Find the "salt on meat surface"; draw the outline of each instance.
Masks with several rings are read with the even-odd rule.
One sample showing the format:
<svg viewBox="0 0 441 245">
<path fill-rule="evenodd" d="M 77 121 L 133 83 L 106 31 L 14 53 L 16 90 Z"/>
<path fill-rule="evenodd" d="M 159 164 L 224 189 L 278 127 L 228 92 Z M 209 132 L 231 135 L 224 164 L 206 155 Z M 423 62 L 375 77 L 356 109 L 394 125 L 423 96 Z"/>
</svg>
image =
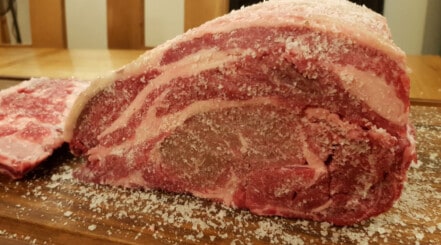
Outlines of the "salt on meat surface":
<svg viewBox="0 0 441 245">
<path fill-rule="evenodd" d="M 407 75 L 406 56 L 393 42 L 384 17 L 364 7 L 342 0 L 282 0 L 268 1 L 238 10 L 208 22 L 154 48 L 119 70 L 95 80 L 79 98 L 67 122 L 66 134 L 73 152 L 86 158 L 88 163 L 75 172 L 75 176 L 85 182 L 186 193 L 220 202 L 231 207 L 247 209 L 256 214 L 311 219 L 341 225 L 350 225 L 387 211 L 400 196 L 410 164 L 416 157 L 414 131 L 409 121 L 409 91 L 410 81 Z"/>
</svg>

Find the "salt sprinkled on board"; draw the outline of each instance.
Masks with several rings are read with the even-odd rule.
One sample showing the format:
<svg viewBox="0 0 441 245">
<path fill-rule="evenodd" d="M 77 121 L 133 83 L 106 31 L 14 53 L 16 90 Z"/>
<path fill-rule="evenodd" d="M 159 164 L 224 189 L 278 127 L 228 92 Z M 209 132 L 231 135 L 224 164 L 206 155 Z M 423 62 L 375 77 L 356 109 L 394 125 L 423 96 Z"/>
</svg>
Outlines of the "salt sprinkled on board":
<svg viewBox="0 0 441 245">
<path fill-rule="evenodd" d="M 88 226 L 88 230 L 93 231 L 97 228 L 97 226 L 93 224 Z"/>
<path fill-rule="evenodd" d="M 435 160 L 438 158 L 438 153 L 430 153 L 429 158 L 429 159 L 434 161 Z"/>
<path fill-rule="evenodd" d="M 60 183 L 54 182 L 48 184 L 45 186 L 51 189 L 55 188 L 60 185 Z"/>
<path fill-rule="evenodd" d="M 64 180 L 70 180 L 73 178 L 72 174 L 72 170 L 71 168 L 67 166 L 63 166 L 61 170 L 62 172 L 57 174 L 53 174 L 51 177 L 52 182 L 53 181 Z"/>
<path fill-rule="evenodd" d="M 427 227 L 426 229 L 429 233 L 433 234 L 435 232 L 436 228 L 435 226 L 429 226 L 431 227 Z"/>
<path fill-rule="evenodd" d="M 423 161 L 417 160 L 417 162 L 413 164 L 411 164 L 411 167 L 417 169 L 421 167 L 423 163 L 421 162 Z"/>
</svg>

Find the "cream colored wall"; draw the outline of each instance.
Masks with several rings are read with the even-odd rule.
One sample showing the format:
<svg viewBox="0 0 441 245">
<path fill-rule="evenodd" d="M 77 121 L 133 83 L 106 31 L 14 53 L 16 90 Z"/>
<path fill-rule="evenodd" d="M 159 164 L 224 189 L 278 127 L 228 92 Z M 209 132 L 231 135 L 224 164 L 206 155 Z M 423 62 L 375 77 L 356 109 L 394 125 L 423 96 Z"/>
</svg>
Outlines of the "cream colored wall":
<svg viewBox="0 0 441 245">
<path fill-rule="evenodd" d="M 385 0 L 384 11 L 384 15 L 387 19 L 395 43 L 407 53 L 410 54 L 419 54 L 422 52 L 423 46 L 424 33 L 427 7 L 427 0 Z"/>
<path fill-rule="evenodd" d="M 65 0 L 68 48 L 107 48 L 106 4 L 106 0 Z M 184 29 L 184 0 L 169 0 L 165 1 L 151 0 L 145 0 L 144 8 L 145 14 L 145 45 L 148 47 L 156 46 L 171 38 L 182 33 Z"/>
<path fill-rule="evenodd" d="M 385 0 L 384 14 L 387 19 L 395 42 L 408 54 L 434 53 L 441 54 L 441 9 L 435 11 L 435 8 L 441 8 L 440 0 Z M 106 4 L 106 0 L 65 0 L 68 48 L 107 48 Z M 145 45 L 150 47 L 155 46 L 183 32 L 184 28 L 184 0 L 145 0 Z M 29 0 L 17 0 L 18 12 L 18 19 L 23 42 L 27 44 L 31 43 L 29 16 Z"/>
<path fill-rule="evenodd" d="M 184 0 L 168 0 L 164 1 L 154 0 L 145 0 L 145 33 L 145 46 L 150 47 L 156 46 L 184 32 Z"/>
<path fill-rule="evenodd" d="M 66 24 L 68 48 L 107 48 L 107 25 L 106 4 L 106 0 L 65 0 L 65 6 Z"/>
<path fill-rule="evenodd" d="M 16 0 L 17 6 L 17 20 L 19 27 L 20 34 L 22 42 L 21 44 L 31 44 L 31 34 L 30 25 L 29 4 L 29 0 Z M 9 35 L 11 38 L 11 42 L 12 44 L 16 44 L 16 38 L 15 33 L 13 33 L 14 28 L 13 25 L 13 21 L 11 12 L 10 11 L 6 14 L 7 24 L 8 22 Z"/>
<path fill-rule="evenodd" d="M 30 25 L 29 4 L 29 0 L 17 0 L 17 11 L 17 20 L 19 25 L 22 42 L 22 44 L 31 44 L 31 32 Z"/>
<path fill-rule="evenodd" d="M 424 38 L 422 54 L 436 54 L 441 55 L 441 0 L 429 0 L 428 2 L 426 16 L 426 24 L 424 32 Z"/>
</svg>

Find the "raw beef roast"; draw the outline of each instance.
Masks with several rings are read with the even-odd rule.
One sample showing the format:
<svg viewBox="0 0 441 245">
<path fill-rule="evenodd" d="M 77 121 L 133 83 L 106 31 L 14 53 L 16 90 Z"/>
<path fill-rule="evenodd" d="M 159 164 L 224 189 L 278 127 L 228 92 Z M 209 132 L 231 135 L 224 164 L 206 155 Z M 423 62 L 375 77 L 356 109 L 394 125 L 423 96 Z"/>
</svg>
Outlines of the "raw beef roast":
<svg viewBox="0 0 441 245">
<path fill-rule="evenodd" d="M 66 118 L 73 104 L 79 93 L 83 91 L 89 83 L 68 79 L 63 80 L 44 78 L 39 78 L 23 82 L 13 87 L 0 91 L 0 173 L 6 174 L 15 179 L 21 178 L 26 173 L 52 154 L 53 150 L 61 146 L 64 141 L 63 131 Z"/>
<path fill-rule="evenodd" d="M 230 206 L 247 209 L 256 214 L 304 218 L 347 225 L 381 213 L 389 209 L 400 195 L 409 165 L 415 156 L 415 147 L 409 120 L 409 79 L 406 73 L 405 55 L 392 41 L 385 19 L 366 8 L 341 0 L 294 0 L 290 1 L 269 1 L 236 11 L 207 23 L 159 46 L 123 68 L 94 82 L 80 97 L 69 118 L 66 130 L 73 152 L 87 157 L 87 164 L 74 174 L 82 181 L 121 186 L 185 193 L 218 201 Z"/>
</svg>

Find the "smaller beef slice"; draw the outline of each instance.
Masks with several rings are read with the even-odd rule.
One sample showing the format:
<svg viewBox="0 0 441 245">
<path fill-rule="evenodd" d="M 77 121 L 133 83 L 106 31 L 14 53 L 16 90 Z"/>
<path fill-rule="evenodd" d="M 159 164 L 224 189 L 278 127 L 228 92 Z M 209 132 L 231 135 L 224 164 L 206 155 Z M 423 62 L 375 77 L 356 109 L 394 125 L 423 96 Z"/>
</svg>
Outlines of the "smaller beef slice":
<svg viewBox="0 0 441 245">
<path fill-rule="evenodd" d="M 81 92 L 88 86 L 87 82 L 68 79 L 35 78 L 30 80 L 22 82 L 15 86 L 0 91 L 0 173 L 6 174 L 13 179 L 17 179 L 21 178 L 28 172 L 34 168 L 52 154 L 53 150 L 61 146 L 65 140 L 63 135 L 65 120 L 77 96 Z"/>
</svg>

